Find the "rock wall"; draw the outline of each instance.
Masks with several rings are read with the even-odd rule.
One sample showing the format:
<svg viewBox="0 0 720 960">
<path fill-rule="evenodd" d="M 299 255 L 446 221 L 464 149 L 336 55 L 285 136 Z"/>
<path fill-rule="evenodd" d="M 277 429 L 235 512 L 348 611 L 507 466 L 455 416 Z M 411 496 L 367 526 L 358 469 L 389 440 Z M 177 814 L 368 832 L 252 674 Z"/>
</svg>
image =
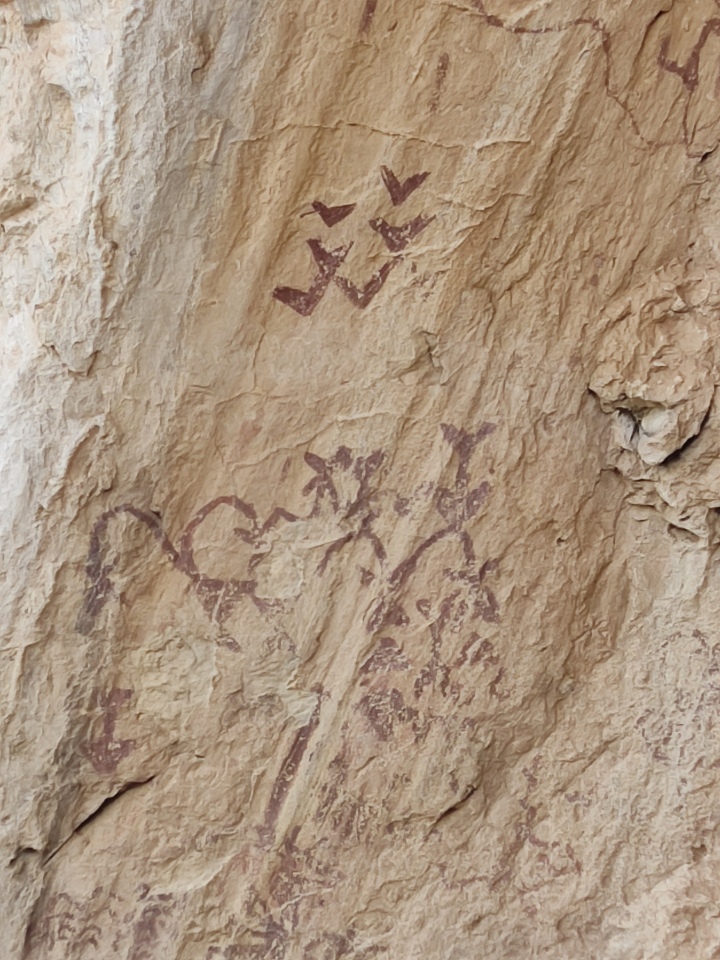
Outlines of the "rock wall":
<svg viewBox="0 0 720 960">
<path fill-rule="evenodd" d="M 0 678 L 0 915 L 6 960 L 515 960 L 695 960 L 720 956 L 718 820 L 720 792 L 720 459 L 718 316 L 720 312 L 720 4 L 715 0 L 257 0 L 4 0 L 0 5 L 0 240 L 2 567 Z"/>
</svg>

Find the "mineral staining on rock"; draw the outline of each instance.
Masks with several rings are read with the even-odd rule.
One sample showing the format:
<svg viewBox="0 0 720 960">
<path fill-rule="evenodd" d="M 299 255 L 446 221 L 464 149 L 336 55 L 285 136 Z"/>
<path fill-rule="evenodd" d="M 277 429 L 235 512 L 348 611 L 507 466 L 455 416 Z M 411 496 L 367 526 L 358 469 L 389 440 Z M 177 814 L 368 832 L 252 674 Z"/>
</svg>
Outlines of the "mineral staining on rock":
<svg viewBox="0 0 720 960">
<path fill-rule="evenodd" d="M 0 917 L 7 960 L 339 960 L 345 958 L 693 960 L 720 952 L 718 916 L 718 511 L 720 507 L 717 324 L 720 301 L 718 185 L 720 10 L 717 0 L 463 1 L 453 5 L 417 0 L 255 0 L 239 5 L 194 0 L 33 4 L 0 3 L 2 91 L 0 149 L 3 545 L 0 780 Z"/>
</svg>

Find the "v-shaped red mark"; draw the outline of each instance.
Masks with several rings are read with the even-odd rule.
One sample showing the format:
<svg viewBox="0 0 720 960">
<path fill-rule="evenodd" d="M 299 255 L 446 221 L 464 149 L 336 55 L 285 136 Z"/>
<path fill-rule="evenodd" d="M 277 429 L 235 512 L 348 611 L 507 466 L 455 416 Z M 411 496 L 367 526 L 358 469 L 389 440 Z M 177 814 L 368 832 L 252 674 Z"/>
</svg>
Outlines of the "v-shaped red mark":
<svg viewBox="0 0 720 960">
<path fill-rule="evenodd" d="M 310 316 L 319 304 L 335 274 L 346 258 L 352 246 L 352 242 L 333 250 L 326 250 L 318 239 L 311 239 L 307 241 L 314 259 L 320 268 L 309 289 L 305 291 L 287 286 L 279 286 L 274 289 L 272 296 L 289 307 L 302 316 Z"/>
<path fill-rule="evenodd" d="M 332 250 L 327 250 L 319 239 L 309 239 L 307 243 L 315 260 L 320 268 L 322 274 L 330 273 L 330 280 L 345 260 L 353 244 L 352 242 Z"/>
<path fill-rule="evenodd" d="M 434 220 L 434 216 L 426 217 L 421 215 L 400 226 L 391 226 L 382 218 L 377 218 L 368 222 L 371 228 L 382 236 L 388 249 L 393 253 L 397 253 L 405 249 L 409 242 L 420 233 Z"/>
<path fill-rule="evenodd" d="M 395 257 L 387 262 L 375 273 L 364 287 L 360 288 L 356 286 L 350 281 L 343 277 L 335 277 L 334 282 L 354 305 L 362 309 L 366 307 L 383 287 L 391 271 L 401 258 Z"/>
<path fill-rule="evenodd" d="M 381 173 L 383 181 L 389 193 L 393 205 L 398 206 L 405 202 L 412 193 L 419 188 L 429 175 L 429 172 L 422 172 L 411 176 L 401 183 L 392 171 L 387 166 L 381 166 Z"/>
<path fill-rule="evenodd" d="M 319 214 L 326 226 L 331 227 L 342 221 L 354 211 L 356 204 L 351 204 L 335 206 L 328 206 L 316 199 L 312 204 L 313 210 L 305 213 L 300 216 L 305 217 L 315 214 Z"/>
</svg>

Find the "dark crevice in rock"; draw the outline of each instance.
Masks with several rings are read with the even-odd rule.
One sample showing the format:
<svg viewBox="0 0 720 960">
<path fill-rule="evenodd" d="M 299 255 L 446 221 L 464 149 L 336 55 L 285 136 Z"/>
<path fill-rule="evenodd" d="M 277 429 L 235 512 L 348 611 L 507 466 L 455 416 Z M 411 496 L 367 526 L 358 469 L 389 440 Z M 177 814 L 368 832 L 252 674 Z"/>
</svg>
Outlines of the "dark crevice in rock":
<svg viewBox="0 0 720 960">
<path fill-rule="evenodd" d="M 433 829 L 438 826 L 439 823 L 452 815 L 462 809 L 476 792 L 477 790 L 477 786 L 471 785 L 462 798 L 449 807 L 437 817 L 433 824 Z"/>
<path fill-rule="evenodd" d="M 122 796 L 133 790 L 145 785 L 153 781 L 156 775 L 153 775 L 143 780 L 130 782 L 124 785 L 115 793 L 106 799 L 76 827 L 72 831 L 44 860 L 43 865 L 49 863 L 57 854 L 73 837 L 99 818 L 113 804 Z"/>
<path fill-rule="evenodd" d="M 662 466 L 667 466 L 677 461 L 701 435 L 711 416 L 712 404 L 707 411 L 695 434 L 687 439 L 683 444 L 665 458 L 662 462 Z"/>
</svg>

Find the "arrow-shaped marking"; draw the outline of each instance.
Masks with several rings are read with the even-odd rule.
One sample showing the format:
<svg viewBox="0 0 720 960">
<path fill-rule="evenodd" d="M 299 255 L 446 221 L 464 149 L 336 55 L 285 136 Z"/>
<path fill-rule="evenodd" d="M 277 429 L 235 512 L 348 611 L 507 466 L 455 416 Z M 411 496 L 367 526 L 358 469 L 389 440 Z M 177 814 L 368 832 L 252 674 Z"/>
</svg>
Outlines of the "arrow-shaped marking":
<svg viewBox="0 0 720 960">
<path fill-rule="evenodd" d="M 313 210 L 300 215 L 303 217 L 318 214 L 322 219 L 326 226 L 331 227 L 342 221 L 354 211 L 356 204 L 351 204 L 335 206 L 328 206 L 316 199 L 312 204 Z"/>
<path fill-rule="evenodd" d="M 390 195 L 391 200 L 394 206 L 398 206 L 405 202 L 411 194 L 421 186 L 429 175 L 429 172 L 422 172 L 411 176 L 401 183 L 391 169 L 385 166 L 381 166 L 381 173 L 383 181 Z"/>
<path fill-rule="evenodd" d="M 350 281 L 342 277 L 335 277 L 334 282 L 354 305 L 362 309 L 366 307 L 383 287 L 391 271 L 401 258 L 395 257 L 387 262 L 375 273 L 364 287 L 360 288 L 356 286 Z"/>
<path fill-rule="evenodd" d="M 382 218 L 377 218 L 368 222 L 371 228 L 382 236 L 388 249 L 393 253 L 397 253 L 405 249 L 410 241 L 420 233 L 433 221 L 434 217 L 425 217 L 421 215 L 400 226 L 393 226 L 389 224 Z"/>
</svg>

